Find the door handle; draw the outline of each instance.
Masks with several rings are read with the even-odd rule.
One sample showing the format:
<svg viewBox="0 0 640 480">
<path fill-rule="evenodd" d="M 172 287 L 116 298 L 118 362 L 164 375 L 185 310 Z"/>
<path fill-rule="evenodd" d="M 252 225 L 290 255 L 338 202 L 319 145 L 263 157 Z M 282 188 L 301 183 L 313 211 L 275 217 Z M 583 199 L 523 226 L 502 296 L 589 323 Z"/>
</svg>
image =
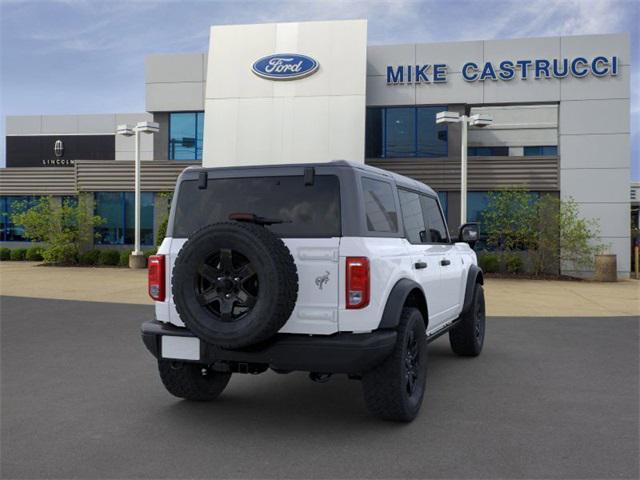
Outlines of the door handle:
<svg viewBox="0 0 640 480">
<path fill-rule="evenodd" d="M 427 263 L 425 262 L 416 262 L 414 265 L 415 269 L 422 269 L 427 268 Z"/>
<path fill-rule="evenodd" d="M 446 259 L 442 259 L 444 260 L 441 260 L 440 264 L 443 266 L 447 266 L 451 264 L 450 260 Z"/>
</svg>

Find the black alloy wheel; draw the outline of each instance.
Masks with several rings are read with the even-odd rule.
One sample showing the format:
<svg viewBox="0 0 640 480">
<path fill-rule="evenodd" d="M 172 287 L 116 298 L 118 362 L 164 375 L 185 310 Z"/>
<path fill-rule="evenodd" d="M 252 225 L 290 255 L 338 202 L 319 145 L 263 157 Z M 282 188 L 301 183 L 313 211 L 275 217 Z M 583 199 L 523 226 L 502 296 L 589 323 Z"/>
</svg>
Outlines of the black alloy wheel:
<svg viewBox="0 0 640 480">
<path fill-rule="evenodd" d="M 406 391 L 409 396 L 413 396 L 416 390 L 416 384 L 417 384 L 420 371 L 420 349 L 415 335 L 413 331 L 409 331 L 407 341 L 405 358 L 406 380 Z"/>
<path fill-rule="evenodd" d="M 222 248 L 208 259 L 198 269 L 196 289 L 196 298 L 198 303 L 225 322 L 237 321 L 250 312 L 256 303 L 259 289 L 257 273 L 251 263 L 244 255 L 231 249 Z"/>
</svg>

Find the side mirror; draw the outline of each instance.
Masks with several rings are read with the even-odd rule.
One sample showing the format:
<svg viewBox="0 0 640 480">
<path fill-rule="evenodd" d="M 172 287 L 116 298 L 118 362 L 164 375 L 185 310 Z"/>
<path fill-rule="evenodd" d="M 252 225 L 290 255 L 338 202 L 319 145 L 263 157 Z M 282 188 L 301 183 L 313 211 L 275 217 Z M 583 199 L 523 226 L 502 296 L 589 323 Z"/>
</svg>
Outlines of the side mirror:
<svg viewBox="0 0 640 480">
<path fill-rule="evenodd" d="M 480 234 L 479 225 L 476 223 L 468 223 L 461 226 L 459 232 L 459 241 L 467 243 L 473 248 L 475 244 L 480 238 Z"/>
</svg>

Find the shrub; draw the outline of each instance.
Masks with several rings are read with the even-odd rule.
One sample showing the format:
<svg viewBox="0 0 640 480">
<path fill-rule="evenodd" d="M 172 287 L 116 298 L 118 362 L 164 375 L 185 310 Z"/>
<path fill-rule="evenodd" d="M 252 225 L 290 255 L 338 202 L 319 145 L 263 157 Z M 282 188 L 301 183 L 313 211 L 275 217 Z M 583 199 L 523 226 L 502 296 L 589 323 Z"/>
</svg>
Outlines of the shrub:
<svg viewBox="0 0 640 480">
<path fill-rule="evenodd" d="M 166 235 L 168 223 L 168 217 L 167 217 L 159 224 L 157 232 L 157 236 L 156 245 L 160 246 Z"/>
<path fill-rule="evenodd" d="M 94 249 L 82 253 L 79 257 L 79 260 L 82 265 L 97 265 L 99 261 L 100 255 L 100 250 Z"/>
<path fill-rule="evenodd" d="M 37 246 L 33 246 L 29 248 L 28 247 L 26 254 L 26 260 L 29 261 L 41 261 L 43 260 L 42 251 L 42 247 Z"/>
<path fill-rule="evenodd" d="M 118 265 L 123 267 L 129 265 L 129 260 L 130 252 L 127 250 L 125 250 L 120 252 L 119 262 Z"/>
<path fill-rule="evenodd" d="M 498 272 L 499 268 L 499 259 L 498 255 L 491 253 L 485 253 L 480 256 L 478 262 L 480 267 L 484 272 L 489 273 L 494 273 Z"/>
<path fill-rule="evenodd" d="M 23 227 L 25 236 L 34 241 L 41 241 L 46 243 L 42 254 L 44 262 L 55 264 L 68 264 L 77 263 L 81 245 L 91 240 L 94 235 L 93 228 L 103 223 L 101 217 L 92 214 L 90 206 L 82 195 L 78 200 L 64 200 L 61 206 L 48 197 L 42 197 L 32 208 L 25 202 L 19 203 L 14 206 L 11 217 L 12 222 Z"/>
<path fill-rule="evenodd" d="M 508 254 L 505 259 L 505 265 L 507 272 L 514 274 L 522 273 L 523 269 L 523 262 L 522 258 L 518 255 L 514 254 Z"/>
<path fill-rule="evenodd" d="M 58 264 L 65 265 L 78 263 L 79 252 L 77 244 L 56 244 L 48 246 L 42 253 L 44 262 L 50 264 Z"/>
<path fill-rule="evenodd" d="M 8 248 L 5 247 L 1 248 L 0 249 L 0 261 L 3 261 L 10 260 L 11 252 L 12 251 Z"/>
<path fill-rule="evenodd" d="M 99 256 L 99 265 L 107 265 L 118 266 L 120 259 L 120 252 L 117 250 L 101 250 Z"/>
<path fill-rule="evenodd" d="M 25 248 L 18 248 L 11 250 L 10 257 L 11 261 L 21 261 L 25 260 L 27 249 Z"/>
</svg>

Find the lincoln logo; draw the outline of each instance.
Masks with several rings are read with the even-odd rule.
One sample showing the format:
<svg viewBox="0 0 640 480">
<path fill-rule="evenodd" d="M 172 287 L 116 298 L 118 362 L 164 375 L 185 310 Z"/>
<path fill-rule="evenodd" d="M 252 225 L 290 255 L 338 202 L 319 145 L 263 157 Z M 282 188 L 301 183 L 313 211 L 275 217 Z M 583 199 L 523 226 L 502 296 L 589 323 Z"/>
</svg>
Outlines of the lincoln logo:
<svg viewBox="0 0 640 480">
<path fill-rule="evenodd" d="M 54 146 L 54 153 L 57 158 L 59 158 L 63 156 L 64 152 L 64 146 L 62 140 L 59 139 L 55 141 Z"/>
<path fill-rule="evenodd" d="M 262 78 L 273 80 L 293 80 L 306 77 L 314 73 L 318 69 L 319 65 L 317 61 L 310 57 L 298 54 L 275 54 L 260 58 L 253 64 L 252 69 L 253 73 Z"/>
</svg>

